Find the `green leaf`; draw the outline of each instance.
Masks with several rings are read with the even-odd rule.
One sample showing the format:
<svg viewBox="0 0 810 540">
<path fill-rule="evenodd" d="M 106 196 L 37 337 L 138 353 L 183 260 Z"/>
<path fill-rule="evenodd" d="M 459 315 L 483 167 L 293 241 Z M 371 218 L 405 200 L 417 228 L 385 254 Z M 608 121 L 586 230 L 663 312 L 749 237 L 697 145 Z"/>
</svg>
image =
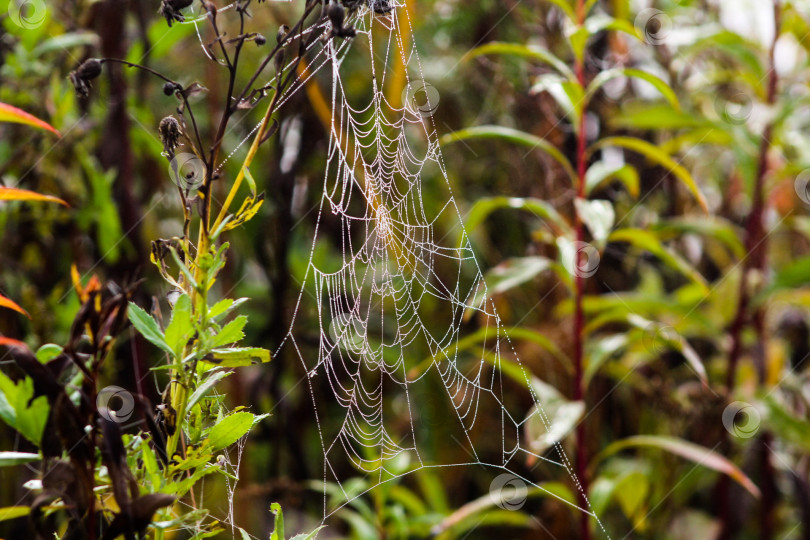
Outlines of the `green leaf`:
<svg viewBox="0 0 810 540">
<path fill-rule="evenodd" d="M 0 371 L 0 417 L 7 424 L 21 434 L 33 444 L 39 446 L 42 438 L 42 434 L 49 414 L 49 405 L 46 396 L 40 396 L 32 400 L 34 393 L 34 383 L 30 377 L 26 377 L 16 383 Z"/>
<path fill-rule="evenodd" d="M 39 454 L 21 452 L 5 451 L 0 453 L 0 467 L 4 467 L 18 465 L 38 461 L 42 459 Z"/>
<path fill-rule="evenodd" d="M 590 153 L 599 148 L 611 146 L 618 146 L 635 151 L 643 155 L 652 161 L 668 169 L 680 179 L 692 193 L 705 211 L 708 211 L 706 200 L 690 173 L 682 166 L 676 162 L 668 155 L 652 144 L 639 138 L 617 136 L 605 138 L 592 145 L 588 152 Z"/>
<path fill-rule="evenodd" d="M 283 513 L 280 504 L 276 503 L 271 503 L 271 512 L 275 515 L 274 524 L 274 529 L 272 534 L 269 540 L 285 540 L 284 525 Z"/>
<path fill-rule="evenodd" d="M 46 363 L 53 359 L 57 357 L 62 353 L 63 349 L 61 346 L 54 344 L 44 344 L 36 351 L 35 355 L 37 359 L 40 363 Z"/>
<path fill-rule="evenodd" d="M 173 307 L 171 320 L 165 331 L 165 341 L 172 350 L 175 357 L 181 357 L 183 349 L 187 344 L 192 335 L 194 330 L 193 326 L 192 303 L 191 298 L 186 294 L 182 294 L 177 299 Z"/>
<path fill-rule="evenodd" d="M 315 539 L 320 530 L 324 529 L 326 527 L 322 525 L 318 527 L 309 533 L 302 533 L 298 534 L 291 538 L 291 540 L 311 540 Z"/>
<path fill-rule="evenodd" d="M 802 418 L 795 412 L 790 409 L 772 394 L 768 394 L 764 400 L 767 413 L 766 419 L 768 427 L 782 440 L 801 449 L 805 452 L 810 451 L 810 422 Z"/>
<path fill-rule="evenodd" d="M 71 32 L 56 36 L 43 42 L 35 47 L 30 54 L 35 57 L 51 52 L 67 52 L 68 49 L 79 47 L 98 47 L 100 42 L 99 36 L 92 32 Z"/>
<path fill-rule="evenodd" d="M 707 128 L 705 129 L 715 130 L 714 126 L 706 120 L 693 114 L 673 109 L 669 103 L 657 102 L 634 102 L 624 107 L 619 114 L 609 121 L 612 126 L 618 128 L 631 128 L 643 130 L 669 130 Z"/>
<path fill-rule="evenodd" d="M 650 228 L 659 236 L 670 234 L 674 236 L 686 233 L 695 234 L 715 239 L 725 245 L 734 255 L 738 259 L 742 259 L 745 255 L 745 249 L 742 241 L 743 233 L 742 229 L 729 221 L 716 216 L 690 216 L 686 218 L 674 218 L 656 223 Z"/>
<path fill-rule="evenodd" d="M 222 420 L 213 426 L 208 433 L 208 440 L 213 452 L 221 450 L 230 446 L 235 443 L 242 437 L 247 434 L 255 422 L 267 416 L 263 415 L 258 417 L 246 411 L 240 411 L 227 416 Z"/>
<path fill-rule="evenodd" d="M 498 42 L 491 42 L 475 48 L 466 54 L 461 61 L 467 61 L 481 55 L 500 54 L 517 56 L 529 58 L 541 61 L 551 66 L 570 81 L 576 81 L 576 77 L 569 67 L 565 63 L 550 52 L 535 46 L 531 46 L 512 43 Z"/>
<path fill-rule="evenodd" d="M 542 150 L 559 163 L 571 179 L 575 180 L 577 176 L 568 159 L 549 141 L 526 132 L 507 127 L 490 125 L 483 125 L 456 131 L 445 135 L 440 138 L 440 144 L 444 145 L 454 142 L 477 139 L 498 139 L 536 149 Z"/>
<path fill-rule="evenodd" d="M 163 334 L 154 318 L 153 318 L 134 303 L 130 301 L 128 312 L 129 319 L 138 332 L 147 340 L 173 356 L 174 352 L 166 342 Z"/>
<path fill-rule="evenodd" d="M 250 299 L 247 298 L 241 298 L 236 300 L 230 299 L 224 299 L 218 302 L 212 307 L 209 309 L 208 318 L 215 321 L 230 313 L 230 312 Z"/>
<path fill-rule="evenodd" d="M 643 34 L 629 21 L 615 18 L 603 15 L 593 15 L 586 20 L 585 27 L 591 36 L 602 31 L 611 30 L 624 33 L 643 42 L 644 38 Z M 592 3 L 596 0 L 592 0 L 588 3 Z"/>
<path fill-rule="evenodd" d="M 588 342 L 587 362 L 585 370 L 585 381 L 586 385 L 605 363 L 608 360 L 619 351 L 626 347 L 629 341 L 626 334 L 622 333 L 602 337 L 595 341 L 590 339 Z"/>
<path fill-rule="evenodd" d="M 550 267 L 550 261 L 544 257 L 533 256 L 508 259 L 486 272 L 484 278 L 486 285 L 486 292 L 482 286 L 467 304 L 474 307 L 480 306 L 485 297 L 503 293 L 510 290 L 531 280 Z"/>
<path fill-rule="evenodd" d="M 268 363 L 271 359 L 269 350 L 258 348 L 229 348 L 227 349 L 214 349 L 209 355 L 204 358 L 205 362 L 222 367 L 226 367 L 230 368 L 248 366 L 255 364 Z"/>
<path fill-rule="evenodd" d="M 542 414 L 536 405 L 531 408 L 524 422 L 524 430 L 529 448 L 534 454 L 542 455 L 546 450 L 568 435 L 575 427 L 584 414 L 585 406 L 582 401 L 568 401 L 552 386 L 533 376 L 531 382 L 531 392 L 535 402 L 542 403 Z M 550 419 L 550 425 L 546 425 L 544 417 Z"/>
<path fill-rule="evenodd" d="M 613 206 L 610 201 L 604 200 L 587 200 L 578 198 L 574 200 L 577 213 L 582 221 L 587 227 L 593 237 L 596 247 L 602 250 L 615 220 L 615 212 Z"/>
<path fill-rule="evenodd" d="M 545 74 L 538 77 L 530 90 L 531 95 L 546 92 L 551 95 L 569 119 L 575 132 L 579 130 L 579 120 L 585 104 L 585 95 L 581 86 L 577 83 L 565 79 L 555 74 Z"/>
<path fill-rule="evenodd" d="M 643 336 L 654 341 L 650 353 L 657 354 L 655 350 L 658 344 L 666 346 L 680 353 L 698 376 L 704 383 L 708 384 L 708 378 L 706 370 L 700 357 L 687 341 L 672 327 L 656 323 L 642 317 L 634 313 L 627 315 L 627 322 L 644 332 L 651 333 L 652 335 Z"/>
<path fill-rule="evenodd" d="M 768 297 L 777 292 L 785 290 L 798 289 L 810 284 L 810 257 L 802 257 L 790 262 L 777 271 L 770 285 L 757 296 L 754 303 L 758 304 Z"/>
<path fill-rule="evenodd" d="M 577 17 L 573 6 L 569 0 L 549 0 L 549 2 L 555 5 L 561 9 L 565 15 L 569 18 L 572 23 L 576 23 Z"/>
<path fill-rule="evenodd" d="M 540 199 L 529 198 L 492 197 L 479 199 L 472 207 L 467 215 L 464 225 L 465 231 L 469 233 L 476 229 L 492 212 L 501 209 L 513 209 L 531 212 L 548 223 L 557 233 L 567 236 L 572 236 L 573 232 L 569 224 L 557 211 L 551 203 Z"/>
<path fill-rule="evenodd" d="M 606 83 L 611 80 L 622 77 L 636 78 L 642 80 L 651 85 L 662 94 L 676 112 L 680 110 L 680 105 L 677 96 L 670 86 L 665 81 L 654 75 L 638 69 L 632 68 L 614 68 L 599 73 L 587 87 L 585 95 L 586 100 L 590 101 L 595 93 Z"/>
<path fill-rule="evenodd" d="M 7 507 L 0 508 L 0 522 L 26 516 L 30 513 L 30 507 L 24 506 L 13 506 Z"/>
<path fill-rule="evenodd" d="M 256 194 L 256 183 L 254 178 L 250 172 L 248 167 L 243 167 L 244 177 L 249 187 L 251 194 L 251 196 L 255 198 Z"/>
<path fill-rule="evenodd" d="M 205 381 L 197 387 L 188 400 L 187 409 L 190 410 L 204 397 L 206 393 L 210 390 L 220 381 L 232 373 L 231 371 L 216 371 L 209 376 Z"/>
<path fill-rule="evenodd" d="M 593 163 L 588 169 L 586 173 L 586 194 L 590 195 L 593 191 L 597 189 L 609 180 L 616 179 L 622 183 L 633 198 L 638 198 L 640 191 L 640 181 L 638 172 L 633 166 L 626 164 L 609 165 L 604 160 L 600 160 Z"/>
<path fill-rule="evenodd" d="M 611 444 L 596 456 L 592 462 L 592 466 L 609 456 L 628 448 L 649 447 L 661 449 L 708 468 L 727 475 L 738 483 L 756 498 L 760 498 L 760 491 L 752 481 L 735 465 L 725 457 L 707 448 L 679 438 L 666 436 L 644 435 L 639 435 L 620 440 Z"/>
<path fill-rule="evenodd" d="M 515 486 L 509 485 L 501 487 L 500 492 L 493 491 L 465 504 L 444 518 L 430 530 L 434 538 L 445 538 L 441 534 L 451 530 L 455 533 L 451 538 L 464 538 L 458 534 L 479 526 L 481 518 L 487 512 L 497 508 L 504 500 L 509 501 L 509 497 L 513 495 L 517 499 L 524 500 L 523 494 L 516 494 L 510 495 Z M 555 482 L 543 482 L 536 486 L 527 486 L 525 482 L 516 477 L 512 480 L 519 485 L 526 485 L 525 499 L 545 497 L 553 498 L 572 506 L 576 506 L 576 498 L 568 487 L 561 483 Z M 464 527 L 464 521 L 473 520 L 468 526 Z M 508 511 L 517 514 L 521 513 L 513 510 Z"/>
<path fill-rule="evenodd" d="M 702 275 L 687 262 L 678 255 L 664 246 L 652 232 L 640 229 L 632 229 L 628 228 L 614 231 L 608 237 L 608 242 L 626 242 L 655 256 L 667 265 L 681 273 L 701 287 L 705 293 L 709 292 L 708 285 Z"/>
<path fill-rule="evenodd" d="M 248 320 L 246 316 L 239 316 L 224 326 L 215 336 L 213 342 L 213 347 L 218 347 L 240 341 L 244 338 L 244 334 L 243 330 Z"/>
</svg>

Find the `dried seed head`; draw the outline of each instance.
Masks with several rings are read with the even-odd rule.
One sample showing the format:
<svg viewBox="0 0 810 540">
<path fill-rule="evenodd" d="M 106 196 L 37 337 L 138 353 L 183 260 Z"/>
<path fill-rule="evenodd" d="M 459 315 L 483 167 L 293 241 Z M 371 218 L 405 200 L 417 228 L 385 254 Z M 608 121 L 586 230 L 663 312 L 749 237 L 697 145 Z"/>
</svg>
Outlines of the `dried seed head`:
<svg viewBox="0 0 810 540">
<path fill-rule="evenodd" d="M 277 41 L 278 43 L 282 43 L 290 31 L 290 27 L 288 25 L 284 24 L 282 24 L 277 33 Z"/>
<path fill-rule="evenodd" d="M 166 82 L 163 86 L 163 91 L 165 95 L 169 96 L 173 95 L 173 94 L 178 91 L 183 89 L 179 84 L 171 82 Z"/>
<path fill-rule="evenodd" d="M 159 135 L 164 148 L 164 153 L 170 156 L 172 155 L 179 144 L 179 140 L 182 134 L 182 130 L 178 121 L 172 116 L 167 116 L 161 120 L 158 129 Z"/>
<path fill-rule="evenodd" d="M 335 3 L 330 3 L 327 8 L 326 13 L 332 25 L 333 29 L 337 30 L 342 29 L 345 17 L 345 10 L 342 5 Z"/>
<path fill-rule="evenodd" d="M 345 16 L 345 9 L 340 3 L 330 3 L 326 9 L 326 13 L 332 27 L 328 37 L 334 37 L 349 38 L 355 36 L 355 29 L 350 26 L 344 26 Z"/>
<path fill-rule="evenodd" d="M 102 64 L 100 60 L 92 58 L 85 61 L 76 69 L 70 72 L 68 77 L 73 85 L 77 94 L 81 97 L 87 97 L 92 86 L 90 81 L 96 78 L 101 74 L 102 68 Z"/>
<path fill-rule="evenodd" d="M 254 38 L 255 43 L 259 46 L 266 44 L 266 38 L 261 34 L 256 34 Z"/>
<path fill-rule="evenodd" d="M 183 22 L 185 19 L 180 10 L 184 9 L 192 4 L 194 0 L 162 0 L 158 12 L 162 16 L 166 19 L 168 24 L 170 27 L 174 21 Z"/>
</svg>

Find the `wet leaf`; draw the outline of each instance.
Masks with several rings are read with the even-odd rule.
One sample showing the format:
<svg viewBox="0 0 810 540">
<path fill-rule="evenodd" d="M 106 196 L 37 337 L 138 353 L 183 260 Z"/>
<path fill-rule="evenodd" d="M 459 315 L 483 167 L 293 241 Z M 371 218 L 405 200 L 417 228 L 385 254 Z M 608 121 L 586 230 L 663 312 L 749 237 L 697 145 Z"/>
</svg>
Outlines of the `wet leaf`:
<svg viewBox="0 0 810 540">
<path fill-rule="evenodd" d="M 738 483 L 756 498 L 760 498 L 760 491 L 754 483 L 734 464 L 726 458 L 710 449 L 676 437 L 649 435 L 639 435 L 620 440 L 611 444 L 595 457 L 592 464 L 600 462 L 607 457 L 625 449 L 643 447 L 657 448 L 672 453 L 697 464 L 727 475 Z"/>
<path fill-rule="evenodd" d="M 542 150 L 559 163 L 571 179 L 576 179 L 576 173 L 567 158 L 550 142 L 545 139 L 526 132 L 507 127 L 490 125 L 482 125 L 453 132 L 442 136 L 439 141 L 442 146 L 454 142 L 479 139 L 483 140 L 494 139 L 522 145 L 529 148 Z"/>
</svg>

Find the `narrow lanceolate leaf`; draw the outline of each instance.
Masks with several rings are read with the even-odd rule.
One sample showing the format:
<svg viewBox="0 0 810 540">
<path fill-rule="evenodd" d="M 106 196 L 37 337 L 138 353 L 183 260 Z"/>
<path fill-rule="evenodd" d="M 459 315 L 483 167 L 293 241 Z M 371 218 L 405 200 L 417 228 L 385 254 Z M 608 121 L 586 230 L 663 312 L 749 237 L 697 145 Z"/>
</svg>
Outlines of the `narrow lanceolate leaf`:
<svg viewBox="0 0 810 540">
<path fill-rule="evenodd" d="M 636 78 L 645 81 L 651 85 L 662 94 L 662 95 L 676 111 L 680 111 L 680 105 L 677 96 L 670 86 L 665 81 L 650 73 L 634 68 L 617 68 L 604 71 L 597 75 L 588 86 L 586 92 L 586 97 L 589 101 L 597 90 L 610 80 L 622 77 Z"/>
<path fill-rule="evenodd" d="M 21 452 L 7 451 L 5 452 L 0 452 L 0 467 L 10 466 L 28 463 L 42 459 L 39 454 Z"/>
<path fill-rule="evenodd" d="M 16 303 L 10 299 L 0 294 L 0 307 L 5 308 L 11 309 L 20 313 L 24 315 L 29 318 L 31 317 L 25 310 Z"/>
<path fill-rule="evenodd" d="M 642 447 L 652 447 L 664 450 L 700 465 L 727 475 L 756 497 L 760 498 L 760 491 L 754 483 L 733 463 L 723 456 L 707 448 L 679 438 L 666 436 L 641 435 L 631 437 L 612 443 L 595 458 L 594 463 L 627 448 Z"/>
<path fill-rule="evenodd" d="M 560 164 L 572 180 L 576 179 L 576 173 L 567 158 L 552 144 L 547 140 L 529 133 L 507 127 L 491 125 L 483 125 L 457 131 L 444 135 L 440 140 L 440 144 L 444 145 L 454 142 L 475 139 L 498 139 L 528 147 L 542 150 Z"/>
<path fill-rule="evenodd" d="M 521 44 L 498 42 L 492 42 L 475 48 L 469 52 L 464 56 L 463 61 L 469 60 L 478 56 L 492 54 L 514 55 L 541 61 L 551 66 L 564 76 L 571 81 L 576 81 L 576 77 L 569 67 L 552 53 L 544 49 L 535 46 L 519 45 Z"/>
<path fill-rule="evenodd" d="M 27 349 L 27 347 L 25 343 L 21 341 L 14 339 L 0 336 L 0 346 L 10 347 L 14 347 L 18 348 Z"/>
<path fill-rule="evenodd" d="M 607 137 L 594 144 L 589 150 L 589 154 L 600 148 L 612 146 L 617 146 L 629 149 L 642 154 L 650 160 L 670 170 L 675 176 L 679 178 L 690 191 L 704 210 L 708 211 L 706 200 L 693 177 L 687 170 L 668 155 L 656 146 L 646 141 L 637 138 L 629 137 Z"/>
<path fill-rule="evenodd" d="M 535 198 L 520 198 L 500 196 L 480 199 L 475 203 L 468 213 L 464 226 L 467 233 L 471 232 L 483 222 L 493 211 L 504 209 L 520 210 L 532 213 L 549 224 L 559 235 L 573 236 L 573 230 L 566 220 L 561 216 L 550 202 Z"/>
<path fill-rule="evenodd" d="M 26 516 L 30 513 L 30 507 L 24 506 L 13 506 L 7 507 L 0 508 L 0 522 Z"/>
<path fill-rule="evenodd" d="M 4 103 L 0 103 L 0 122 L 15 123 L 24 124 L 47 130 L 61 137 L 59 131 L 49 124 L 20 109 Z"/>
<path fill-rule="evenodd" d="M 70 206 L 64 201 L 56 197 L 40 194 L 32 191 L 21 189 L 0 186 L 0 201 L 24 201 L 47 202 L 53 202 L 61 204 L 65 206 Z"/>
<path fill-rule="evenodd" d="M 608 238 L 608 242 L 625 242 L 630 244 L 653 255 L 672 268 L 676 270 L 697 284 L 707 293 L 709 290 L 708 285 L 705 279 L 696 269 L 680 256 L 663 245 L 654 233 L 646 230 L 633 228 L 626 228 L 613 231 Z"/>
</svg>

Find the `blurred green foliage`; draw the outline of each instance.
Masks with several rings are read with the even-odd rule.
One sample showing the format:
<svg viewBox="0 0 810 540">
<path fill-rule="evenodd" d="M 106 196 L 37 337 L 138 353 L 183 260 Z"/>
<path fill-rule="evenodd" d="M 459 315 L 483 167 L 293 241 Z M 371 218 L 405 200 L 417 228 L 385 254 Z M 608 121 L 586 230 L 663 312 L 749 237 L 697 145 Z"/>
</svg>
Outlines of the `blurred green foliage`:
<svg viewBox="0 0 810 540">
<path fill-rule="evenodd" d="M 810 534 L 810 400 L 805 362 L 810 352 L 810 216 L 810 56 L 810 8 L 805 1 L 780 1 L 777 40 L 771 0 L 751 3 L 697 0 L 641 2 L 610 0 L 589 1 L 590 19 L 579 22 L 576 1 L 408 0 L 426 78 L 442 99 L 435 116 L 452 189 L 499 313 L 536 380 L 532 383 L 561 434 L 546 441 L 544 426 L 527 425 L 526 434 L 541 455 L 558 439 L 588 477 L 590 505 L 612 538 L 803 538 Z M 203 25 L 166 25 L 153 1 L 50 2 L 41 23 L 25 29 L 6 16 L 0 31 L 0 101 L 25 109 L 63 132 L 60 140 L 24 125 L 0 124 L 0 183 L 61 197 L 72 207 L 11 202 L 0 205 L 0 294 L 16 300 L 32 317 L 0 310 L 0 334 L 23 340 L 31 347 L 66 342 L 80 302 L 72 292 L 70 266 L 122 283 L 141 281 L 134 301 L 143 306 L 164 304 L 169 289 L 149 261 L 149 241 L 181 233 L 182 216 L 157 133 L 158 122 L 178 106 L 157 83 L 137 71 L 116 67 L 95 81 L 91 100 L 77 100 L 66 75 L 88 56 L 115 56 L 154 67 L 187 85 L 197 81 L 209 90 L 193 98 L 202 132 L 212 137 L 224 93 L 222 68 L 205 60 L 200 43 L 212 38 Z M 302 90 L 277 113 L 281 133 L 262 148 L 250 171 L 267 198 L 257 218 L 231 233 L 228 261 L 211 293 L 219 297 L 251 298 L 243 305 L 245 345 L 275 350 L 287 334 L 296 293 L 306 273 L 329 138 L 308 94 Z M 577 502 L 576 488 L 563 476 L 531 463 L 519 463 L 522 476 L 548 491 L 530 487 L 518 512 L 502 508 L 489 494 L 492 472 L 455 468 L 419 471 L 370 491 L 363 478 L 347 479 L 343 488 L 357 497 L 327 521 L 322 538 L 582 538 L 578 513 L 561 501 Z M 235 501 L 229 501 L 225 478 L 212 477 L 196 491 L 214 515 L 225 515 L 232 502 L 237 524 L 259 538 L 267 537 L 282 515 L 274 500 L 284 507 L 287 532 L 311 531 L 323 514 L 322 454 L 301 367 L 290 354 L 218 379 L 216 402 L 273 415 L 255 426 L 244 449 Z M 104 372 L 106 381 L 130 388 L 136 379 L 155 404 L 167 381 L 164 373 L 144 374 L 161 361 L 160 353 L 131 331 L 120 337 Z M 38 423 L 19 414 L 32 389 L 4 359 L 0 379 L 2 434 L 0 451 L 33 452 Z M 31 502 L 25 483 L 37 476 L 31 468 L 0 468 L 0 534 L 13 539 L 30 533 L 30 523 L 7 508 Z M 252 24 L 272 41 L 280 24 L 294 22 L 300 7 L 297 0 L 251 5 Z M 580 290 L 566 267 L 578 228 L 599 254 L 599 265 Z M 436 216 L 451 196 L 438 170 L 426 169 L 421 179 L 426 213 Z M 441 422 L 421 422 L 426 442 L 446 464 L 470 460 L 448 444 Z M 236 149 L 262 117 L 259 108 L 242 112 L 224 138 L 225 155 Z M 342 66 L 355 95 L 370 95 L 368 65 L 349 55 Z M 285 132 L 295 122 L 302 135 L 290 171 L 281 172 Z M 224 165 L 213 195 L 223 199 L 242 162 L 240 151 Z M 321 266 L 341 265 L 340 246 L 320 238 L 313 255 Z M 318 314 L 303 312 L 306 353 L 317 354 Z M 581 340 L 583 404 L 575 399 L 575 340 Z M 508 396 L 528 411 L 534 405 L 513 376 Z M 587 174 L 578 179 L 578 135 L 584 126 Z M 439 219 L 435 237 L 459 238 L 458 225 Z M 309 82 L 328 96 L 331 78 L 324 69 Z M 348 497 L 336 485 L 326 485 L 329 506 Z M 263 53 L 250 43 L 244 63 L 258 63 Z M 573 330 L 579 293 L 585 326 Z M 157 470 L 148 458 L 129 465 Z M 342 421 L 337 405 L 326 422 Z M 586 84 L 577 86 L 578 61 Z M 589 533 L 603 537 L 591 519 Z"/>
</svg>

